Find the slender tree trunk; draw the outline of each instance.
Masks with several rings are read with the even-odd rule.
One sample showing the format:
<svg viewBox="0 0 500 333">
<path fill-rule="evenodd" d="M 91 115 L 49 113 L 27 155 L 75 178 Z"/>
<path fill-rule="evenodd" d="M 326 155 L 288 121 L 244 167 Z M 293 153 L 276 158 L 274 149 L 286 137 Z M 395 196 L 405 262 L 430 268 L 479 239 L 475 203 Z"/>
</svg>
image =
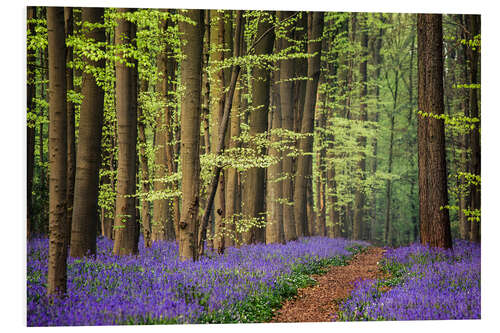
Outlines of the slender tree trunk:
<svg viewBox="0 0 500 333">
<path fill-rule="evenodd" d="M 418 99 L 419 105 L 418 109 L 431 116 L 418 115 L 418 145 L 420 216 L 420 243 L 436 247 L 452 248 L 449 215 L 448 209 L 440 209 L 448 204 L 446 163 L 445 150 L 444 121 L 433 117 L 443 114 L 444 110 L 443 91 L 443 63 L 442 50 L 443 46 L 442 15 L 434 14 L 418 14 L 417 19 L 418 43 L 418 84 L 419 90 Z"/>
<path fill-rule="evenodd" d="M 382 46 L 383 29 L 381 27 L 377 36 L 373 43 L 373 59 L 375 67 L 375 79 L 377 83 L 375 87 L 375 113 L 374 120 L 378 125 L 379 119 L 380 89 L 378 83 L 380 77 L 381 65 L 382 61 L 380 53 Z M 372 241 L 376 239 L 377 211 L 377 200 L 376 198 L 377 194 L 375 190 L 373 193 L 372 200 L 373 204 L 372 209 L 372 217 L 370 229 L 370 240 Z M 374 155 L 372 173 L 375 175 L 377 171 L 378 157 L 378 141 L 376 136 L 374 139 L 373 147 Z"/>
<path fill-rule="evenodd" d="M 461 238 L 465 240 L 470 240 L 471 223 L 465 214 L 465 210 L 470 209 L 470 194 L 465 191 L 461 191 L 459 194 L 459 225 Z M 467 159 L 467 150 L 470 146 L 470 133 L 466 133 L 461 138 L 462 148 L 462 152 L 460 157 L 462 172 L 470 172 L 470 164 Z M 458 61 L 463 67 L 461 80 L 465 83 L 469 81 L 470 77 L 467 63 L 469 61 L 467 53 L 467 45 L 462 45 L 462 48 L 458 50 Z M 470 112 L 469 107 L 470 103 L 469 98 L 470 94 L 463 93 L 461 107 L 464 111 L 464 117 L 470 117 Z M 463 17 L 465 15 L 459 15 L 458 22 L 459 26 L 464 26 Z M 463 28 L 460 38 L 466 40 L 467 38 L 467 34 Z M 466 185 L 466 180 L 462 177 L 460 180 L 460 185 L 465 188 Z"/>
<path fill-rule="evenodd" d="M 146 152 L 147 143 L 145 130 L 146 122 L 142 108 L 138 108 L 138 128 L 139 150 L 140 167 L 142 179 L 141 180 L 141 189 L 144 195 L 150 192 L 150 180 L 148 164 L 148 160 Z M 150 206 L 149 201 L 145 198 L 141 198 L 141 222 L 143 231 L 144 245 L 146 247 L 151 247 L 152 244 L 151 235 Z M 141 82 L 140 90 L 145 93 L 148 89 L 146 80 Z"/>
<path fill-rule="evenodd" d="M 304 109 L 301 125 L 301 134 L 313 134 L 314 126 L 313 119 L 320 72 L 321 43 L 320 39 L 323 32 L 323 28 L 324 12 L 312 12 L 308 14 L 308 54 L 314 55 L 308 59 L 308 65 L 307 76 L 312 79 L 307 81 Z M 297 160 L 297 169 L 295 178 L 294 201 L 294 214 L 297 231 L 297 236 L 308 236 L 307 215 L 307 179 L 312 177 L 312 159 L 310 155 L 304 155 L 312 152 L 312 148 L 313 138 L 309 135 L 299 140 L 299 148 L 302 153 Z"/>
<path fill-rule="evenodd" d="M 49 187 L 49 255 L 47 285 L 47 295 L 65 294 L 67 281 L 67 266 L 66 268 L 68 239 L 66 198 L 67 166 L 67 135 L 66 128 L 67 124 L 66 101 L 66 59 L 64 7 L 48 7 L 47 12 L 49 76 L 49 118 L 51 122 L 49 128 L 49 166 L 50 170 Z"/>
<path fill-rule="evenodd" d="M 224 239 L 226 248 L 235 245 L 237 239 L 236 228 L 237 217 L 235 214 L 239 213 L 238 206 L 238 171 L 234 168 L 229 168 L 227 171 L 227 182 L 225 204 L 226 202 L 226 222 L 230 224 L 226 224 L 227 235 Z M 239 142 L 234 139 L 240 135 L 240 115 L 241 87 L 235 88 L 234 102 L 230 117 L 230 136 L 229 149 L 239 148 Z"/>
<path fill-rule="evenodd" d="M 319 145 L 317 157 L 318 176 L 317 179 L 317 210 L 316 235 L 321 236 L 326 236 L 326 190 L 327 174 L 324 161 L 326 156 L 326 152 L 324 146 L 324 135 L 320 132 L 318 136 L 319 140 L 318 145 Z M 322 129 L 326 129 L 326 100 L 327 98 L 325 94 L 322 108 L 317 108 L 318 127 Z"/>
<path fill-rule="evenodd" d="M 84 71 L 82 75 L 82 93 L 84 97 L 80 109 L 79 131 L 77 152 L 73 209 L 70 256 L 75 257 L 83 257 L 89 252 L 95 255 L 96 247 L 96 234 L 98 219 L 98 195 L 100 159 L 104 97 L 104 90 L 98 86 L 94 77 L 91 73 Z M 91 8 L 83 7 L 82 12 L 82 22 L 97 23 L 103 24 L 104 8 Z M 99 42 L 105 42 L 104 28 L 95 28 L 91 31 L 86 32 L 85 36 Z M 84 63 L 99 68 L 104 68 L 104 59 L 94 61 L 84 57 Z"/>
<path fill-rule="evenodd" d="M 268 129 L 268 125 L 267 121 L 270 98 L 269 94 L 270 80 L 270 74 L 267 68 L 261 67 L 255 67 L 253 71 L 252 94 L 252 105 L 253 109 L 250 113 L 249 118 L 249 124 L 250 126 L 249 135 L 254 136 L 264 132 Z M 243 214 L 246 218 L 258 218 L 260 219 L 265 217 L 265 168 L 254 167 L 249 169 L 246 176 L 245 183 Z M 274 41 L 274 32 L 265 34 L 273 25 L 266 20 L 259 21 L 257 32 L 257 36 L 264 36 L 255 47 L 255 54 L 260 55 L 271 54 L 273 49 Z M 265 241 L 265 229 L 252 226 L 249 230 L 243 233 L 243 240 L 245 244 L 260 243 Z"/>
<path fill-rule="evenodd" d="M 115 236 L 113 250 L 113 255 L 123 255 L 138 254 L 138 249 L 136 238 L 139 231 L 136 216 L 135 198 L 136 188 L 136 159 L 137 129 L 137 60 L 120 55 L 121 61 L 116 62 L 116 101 L 118 152 L 117 185 L 116 208 L 114 225 L 115 231 Z M 115 44 L 135 47 L 136 29 L 135 25 L 124 18 L 119 18 L 117 27 L 115 29 Z M 118 9 L 119 14 L 131 13 L 132 9 Z M 123 62 L 132 63 L 135 67 L 129 67 Z"/>
<path fill-rule="evenodd" d="M 285 242 L 297 239 L 296 229 L 293 212 L 293 158 L 289 155 L 291 151 L 287 149 L 283 151 L 282 168 L 283 175 L 286 176 L 282 182 L 283 214 L 284 232 Z M 281 127 L 285 130 L 294 131 L 293 86 L 293 81 L 291 81 L 294 75 L 294 59 L 284 59 L 279 62 L 280 70 L 280 82 L 279 86 L 281 119 Z M 288 29 L 282 41 L 282 48 L 286 49 L 290 47 L 292 43 L 288 40 L 293 36 L 292 30 Z M 280 22 L 284 21 L 293 14 L 290 12 L 277 11 L 277 17 Z"/>
<path fill-rule="evenodd" d="M 391 231 L 392 231 L 391 224 L 391 216 L 392 197 L 391 193 L 392 185 L 391 179 L 387 180 L 386 195 L 386 213 L 385 220 L 384 237 L 384 241 L 386 245 L 391 246 L 392 242 Z M 395 122 L 395 118 L 394 114 L 395 110 L 393 108 L 391 115 L 391 124 L 389 146 L 388 169 L 388 174 L 392 173 L 393 155 L 394 128 Z"/>
<path fill-rule="evenodd" d="M 29 240 L 33 233 L 33 216 L 32 197 L 33 183 L 34 167 L 35 137 L 35 128 L 34 124 L 28 124 L 27 127 L 27 231 L 27 239 Z M 28 112 L 35 112 L 35 106 L 34 99 L 36 96 L 35 75 L 35 71 L 34 67 L 36 59 L 35 51 L 31 49 L 27 49 L 27 106 Z M 36 19 L 36 7 L 31 6 L 27 8 L 27 20 Z M 35 35 L 35 25 L 32 23 L 28 23 L 28 30 L 30 30 L 30 34 Z"/>
<path fill-rule="evenodd" d="M 368 120 L 367 113 L 367 66 L 368 58 L 367 60 L 368 50 L 368 34 L 366 22 L 367 17 L 363 14 L 361 14 L 360 20 L 361 36 L 362 60 L 360 64 L 361 87 L 360 88 L 360 112 L 359 119 L 362 123 Z M 361 174 L 360 181 L 355 190 L 353 226 L 353 239 L 363 239 L 363 232 L 364 208 L 366 199 L 362 187 L 365 180 L 366 162 L 366 157 L 364 153 L 361 153 L 361 158 L 359 161 L 357 166 Z M 367 140 L 365 136 L 361 136 L 358 141 L 358 144 L 361 149 L 365 149 Z"/>
<path fill-rule="evenodd" d="M 75 131 L 75 115 L 74 106 L 71 101 L 67 100 L 67 178 L 67 226 L 68 244 L 70 243 L 72 215 L 73 205 L 76 164 Z M 66 36 L 70 36 L 73 35 L 73 9 L 70 7 L 64 7 L 65 27 Z M 67 65 L 66 72 L 66 83 L 67 91 L 74 90 L 73 81 L 73 69 Z M 68 62 L 73 61 L 73 47 L 67 47 L 66 52 L 66 61 Z"/>
<path fill-rule="evenodd" d="M 201 97 L 201 78 L 203 35 L 203 10 L 188 10 L 185 14 L 196 25 L 183 21 L 179 21 L 179 30 L 186 43 L 181 45 L 181 52 L 185 57 L 180 61 L 181 83 L 185 90 L 181 103 L 181 139 L 180 154 L 181 168 L 183 176 L 181 182 L 182 201 L 181 206 L 182 207 L 178 238 L 179 246 L 179 256 L 181 260 L 196 260 L 198 255 L 197 246 L 200 179 L 200 159 L 199 155 L 200 135 Z"/>
<path fill-rule="evenodd" d="M 480 123 L 478 123 L 472 131 L 470 135 L 471 154 L 470 167 L 470 172 L 475 175 L 481 176 L 480 134 Z M 479 83 L 478 77 L 479 53 L 478 47 L 469 46 L 467 49 L 470 69 L 469 74 L 469 84 L 475 84 Z M 469 39 L 471 40 L 480 33 L 480 15 L 465 15 L 465 22 L 470 32 Z M 469 95 L 470 117 L 480 119 L 478 100 L 478 88 L 470 88 Z M 472 211 L 481 209 L 480 185 L 471 184 L 470 191 L 470 208 Z M 474 220 L 471 224 L 470 240 L 474 242 L 480 242 L 480 221 Z"/>
</svg>

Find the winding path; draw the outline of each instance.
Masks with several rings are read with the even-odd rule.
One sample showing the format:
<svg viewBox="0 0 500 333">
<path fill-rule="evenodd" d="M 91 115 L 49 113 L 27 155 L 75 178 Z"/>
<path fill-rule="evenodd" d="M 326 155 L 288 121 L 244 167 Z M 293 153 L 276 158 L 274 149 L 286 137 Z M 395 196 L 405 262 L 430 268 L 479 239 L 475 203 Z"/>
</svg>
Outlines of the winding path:
<svg viewBox="0 0 500 333">
<path fill-rule="evenodd" d="M 334 266 L 330 268 L 326 274 L 312 277 L 318 281 L 317 285 L 298 290 L 298 294 L 295 298 L 285 301 L 281 309 L 277 310 L 271 322 L 328 322 L 333 321 L 338 310 L 338 302 L 348 297 L 354 286 L 355 281 L 361 279 L 374 279 L 382 276 L 377 265 L 381 259 L 385 250 L 381 248 L 371 247 L 364 251 L 356 255 L 347 266 Z"/>
</svg>

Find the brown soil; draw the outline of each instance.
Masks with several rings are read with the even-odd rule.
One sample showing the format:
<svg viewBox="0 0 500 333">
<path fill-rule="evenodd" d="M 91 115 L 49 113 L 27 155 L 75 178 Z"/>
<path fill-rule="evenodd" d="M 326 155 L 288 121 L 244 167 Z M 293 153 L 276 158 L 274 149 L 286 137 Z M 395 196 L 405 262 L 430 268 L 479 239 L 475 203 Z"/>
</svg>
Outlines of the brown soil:
<svg viewBox="0 0 500 333">
<path fill-rule="evenodd" d="M 373 279 L 383 277 L 377 265 L 381 259 L 385 250 L 381 248 L 372 247 L 355 256 L 347 266 L 335 266 L 330 268 L 326 274 L 322 275 L 313 275 L 313 277 L 318 283 L 314 286 L 298 290 L 298 294 L 294 299 L 286 300 L 281 309 L 277 310 L 274 317 L 270 322 L 329 322 L 335 319 L 339 302 L 348 297 L 354 286 L 355 281 L 361 279 Z"/>
</svg>

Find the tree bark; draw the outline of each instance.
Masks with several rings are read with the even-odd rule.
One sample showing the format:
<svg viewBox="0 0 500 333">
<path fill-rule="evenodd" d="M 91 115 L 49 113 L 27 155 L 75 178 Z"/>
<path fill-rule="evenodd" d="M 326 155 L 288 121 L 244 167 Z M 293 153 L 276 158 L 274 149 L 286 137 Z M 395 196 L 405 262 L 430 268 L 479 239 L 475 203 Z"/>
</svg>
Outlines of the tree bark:
<svg viewBox="0 0 500 333">
<path fill-rule="evenodd" d="M 117 186 L 115 222 L 114 220 L 115 236 L 113 250 L 113 255 L 129 255 L 138 253 L 138 245 L 136 241 L 139 228 L 136 216 L 136 159 L 137 129 L 137 61 L 132 58 L 128 58 L 121 54 L 121 59 L 116 64 L 116 104 L 118 153 Z M 135 47 L 136 29 L 134 24 L 123 17 L 118 19 L 118 24 L 115 29 L 115 45 L 120 46 L 125 45 Z M 118 9 L 119 14 L 131 13 L 133 9 Z M 131 63 L 134 67 L 127 67 L 125 63 Z"/>
<path fill-rule="evenodd" d="M 252 110 L 249 116 L 249 123 L 250 127 L 249 134 L 253 136 L 263 133 L 268 129 L 268 125 L 267 121 L 270 98 L 269 94 L 270 80 L 270 74 L 267 68 L 261 67 L 255 67 L 253 71 L 252 94 Z M 246 218 L 265 218 L 265 168 L 254 167 L 249 169 L 246 176 L 245 183 L 243 214 Z M 272 29 L 272 24 L 266 20 L 259 21 L 257 32 L 257 36 L 264 36 L 256 46 L 255 51 L 255 55 L 264 55 L 272 53 L 274 42 L 274 32 L 265 34 L 270 29 Z M 243 240 L 245 244 L 261 243 L 265 241 L 265 229 L 252 226 L 249 230 L 243 233 Z"/>
<path fill-rule="evenodd" d="M 320 40 L 323 30 L 324 12 L 312 12 L 308 14 L 308 54 L 314 55 L 308 59 L 308 66 L 307 75 L 309 79 L 306 84 L 306 91 L 303 115 L 301 125 L 301 134 L 313 134 L 314 126 L 313 120 L 316 101 L 316 96 L 320 73 L 321 42 Z M 311 153 L 313 140 L 312 136 L 308 136 L 299 140 L 299 149 L 302 153 L 298 156 L 297 163 L 297 169 L 295 178 L 294 201 L 294 214 L 297 231 L 297 236 L 308 236 L 307 215 L 307 179 L 312 177 L 312 160 L 311 155 L 305 155 Z"/>
<path fill-rule="evenodd" d="M 442 47 L 443 49 L 442 15 L 436 14 L 418 14 L 417 19 L 418 43 L 418 98 L 419 110 L 430 115 L 428 116 L 418 115 L 418 151 L 420 214 L 420 242 L 435 247 L 452 248 L 449 214 L 448 210 L 441 208 L 448 205 L 447 178 L 445 152 L 444 121 L 433 117 L 443 114 L 444 110 L 443 66 Z"/>
<path fill-rule="evenodd" d="M 203 35 L 203 10 L 187 10 L 184 15 L 196 24 L 194 25 L 184 21 L 179 22 L 179 30 L 186 43 L 182 43 L 181 50 L 184 57 L 181 61 L 181 83 L 185 90 L 181 103 L 181 137 L 180 154 L 181 168 L 183 175 L 181 182 L 182 201 L 180 206 L 182 207 L 178 238 L 179 246 L 179 260 L 196 260 L 198 255 L 197 246 L 200 179 L 200 159 L 199 155 L 200 135 L 201 97 L 201 78 Z"/>
<path fill-rule="evenodd" d="M 67 266 L 66 268 L 68 239 L 66 198 L 67 166 L 67 134 L 66 130 L 67 124 L 66 101 L 66 57 L 64 7 L 47 7 L 49 82 L 49 117 L 50 121 L 49 132 L 49 166 L 50 170 L 49 187 L 49 255 L 47 285 L 47 295 L 65 294 L 67 281 Z"/>
<path fill-rule="evenodd" d="M 95 254 L 96 248 L 96 234 L 98 219 L 98 200 L 100 159 L 104 97 L 104 90 L 96 84 L 96 80 L 91 73 L 84 71 L 82 75 L 82 89 L 83 99 L 80 110 L 78 145 L 76 160 L 76 166 L 72 224 L 70 256 L 75 257 L 84 257 L 87 253 Z M 97 23 L 103 24 L 104 8 L 91 8 L 83 7 L 82 12 L 82 22 Z M 84 32 L 86 38 L 91 38 L 97 42 L 105 42 L 104 28 L 96 28 L 91 31 Z M 84 63 L 89 66 L 104 68 L 104 58 L 96 61 L 84 57 Z"/>
</svg>

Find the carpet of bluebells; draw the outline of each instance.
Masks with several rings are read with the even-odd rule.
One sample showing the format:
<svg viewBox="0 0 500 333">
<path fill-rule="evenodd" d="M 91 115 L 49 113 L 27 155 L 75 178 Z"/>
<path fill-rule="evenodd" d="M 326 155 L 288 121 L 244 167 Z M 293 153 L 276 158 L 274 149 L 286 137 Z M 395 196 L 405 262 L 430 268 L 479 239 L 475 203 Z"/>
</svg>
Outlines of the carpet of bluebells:
<svg viewBox="0 0 500 333">
<path fill-rule="evenodd" d="M 416 244 L 410 246 L 387 250 L 381 265 L 390 275 L 390 279 L 375 281 L 360 281 L 350 297 L 341 305 L 339 319 L 344 321 L 363 320 L 428 320 L 451 319 L 480 319 L 481 302 L 480 287 L 480 245 L 464 241 L 458 240 L 454 243 L 453 250 L 436 249 Z"/>
<path fill-rule="evenodd" d="M 112 255 L 112 241 L 99 238 L 96 255 L 83 259 L 68 258 L 68 292 L 65 298 L 49 298 L 45 297 L 48 255 L 48 240 L 44 238 L 35 238 L 28 243 L 27 278 L 27 326 L 113 325 L 118 324 L 148 324 L 226 322 L 256 322 L 268 317 L 252 317 L 253 313 L 263 311 L 270 315 L 270 307 L 278 307 L 283 297 L 291 297 L 298 288 L 312 283 L 308 274 L 317 273 L 321 267 L 344 264 L 352 254 L 368 244 L 324 237 L 309 237 L 285 244 L 250 245 L 239 248 L 228 248 L 222 256 L 210 252 L 198 262 L 182 262 L 177 259 L 178 250 L 175 242 L 159 242 L 146 249 L 141 241 L 139 245 L 139 255 L 118 257 Z"/>
</svg>

